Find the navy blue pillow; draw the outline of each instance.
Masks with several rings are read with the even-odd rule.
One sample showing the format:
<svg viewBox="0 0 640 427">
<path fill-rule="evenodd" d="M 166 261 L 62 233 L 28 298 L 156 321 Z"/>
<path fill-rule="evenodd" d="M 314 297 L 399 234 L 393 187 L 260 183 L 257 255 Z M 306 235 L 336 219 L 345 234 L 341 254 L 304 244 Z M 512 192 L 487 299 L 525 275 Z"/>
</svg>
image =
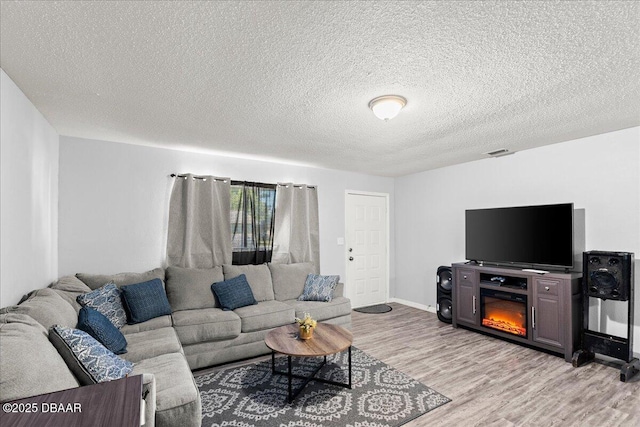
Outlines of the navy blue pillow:
<svg viewBox="0 0 640 427">
<path fill-rule="evenodd" d="M 81 307 L 79 314 L 77 328 L 89 334 L 107 348 L 116 354 L 121 354 L 126 353 L 127 342 L 124 336 L 117 327 L 114 326 L 108 318 L 98 311 L 89 307 Z"/>
<path fill-rule="evenodd" d="M 127 310 L 130 324 L 141 323 L 151 319 L 165 315 L 170 315 L 172 311 L 169 303 L 161 279 L 154 279 L 149 281 L 136 284 L 123 286 L 120 288 L 125 306 Z"/>
<path fill-rule="evenodd" d="M 223 310 L 227 311 L 246 306 L 257 304 L 251 289 L 244 273 L 238 276 L 221 282 L 217 282 L 211 285 L 212 291 L 218 300 Z"/>
</svg>

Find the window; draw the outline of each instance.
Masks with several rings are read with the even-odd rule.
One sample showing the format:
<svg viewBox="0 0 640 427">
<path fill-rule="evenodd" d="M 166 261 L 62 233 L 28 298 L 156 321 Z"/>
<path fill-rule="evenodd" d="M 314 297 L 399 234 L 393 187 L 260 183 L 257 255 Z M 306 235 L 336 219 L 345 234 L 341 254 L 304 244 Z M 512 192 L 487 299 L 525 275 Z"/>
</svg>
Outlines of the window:
<svg viewBox="0 0 640 427">
<path fill-rule="evenodd" d="M 273 242 L 273 233 L 276 189 L 276 185 L 250 182 L 232 181 L 231 186 L 231 206 L 230 217 L 233 253 L 233 264 L 241 265 L 252 264 L 259 264 L 271 261 Z"/>
</svg>

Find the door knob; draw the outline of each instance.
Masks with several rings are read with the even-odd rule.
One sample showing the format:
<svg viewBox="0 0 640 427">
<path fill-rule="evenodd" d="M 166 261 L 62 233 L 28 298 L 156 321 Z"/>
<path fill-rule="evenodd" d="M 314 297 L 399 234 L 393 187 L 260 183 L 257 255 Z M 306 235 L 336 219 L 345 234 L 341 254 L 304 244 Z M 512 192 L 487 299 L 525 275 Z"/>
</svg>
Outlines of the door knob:
<svg viewBox="0 0 640 427">
<path fill-rule="evenodd" d="M 349 261 L 353 261 L 354 259 L 351 255 L 349 258 Z"/>
<path fill-rule="evenodd" d="M 354 250 L 351 248 L 349 248 L 348 251 L 351 252 Z"/>
</svg>

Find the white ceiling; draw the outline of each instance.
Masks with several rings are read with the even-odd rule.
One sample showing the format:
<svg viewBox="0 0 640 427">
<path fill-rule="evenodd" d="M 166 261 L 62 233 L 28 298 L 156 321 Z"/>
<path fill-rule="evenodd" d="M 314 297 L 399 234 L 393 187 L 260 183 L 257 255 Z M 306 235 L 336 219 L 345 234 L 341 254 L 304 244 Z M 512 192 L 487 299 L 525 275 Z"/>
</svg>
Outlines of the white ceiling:
<svg viewBox="0 0 640 427">
<path fill-rule="evenodd" d="M 569 1 L 292 2 L 150 2 L 134 1 L 106 2 L 1 1 L 0 65 L 61 135 L 261 158 L 388 176 L 397 176 L 487 157 L 481 153 L 500 148 L 516 151 L 640 125 L 640 3 L 635 1 Z M 409 102 L 398 117 L 388 122 L 379 121 L 367 107 L 371 98 L 387 94 L 403 95 Z"/>
</svg>

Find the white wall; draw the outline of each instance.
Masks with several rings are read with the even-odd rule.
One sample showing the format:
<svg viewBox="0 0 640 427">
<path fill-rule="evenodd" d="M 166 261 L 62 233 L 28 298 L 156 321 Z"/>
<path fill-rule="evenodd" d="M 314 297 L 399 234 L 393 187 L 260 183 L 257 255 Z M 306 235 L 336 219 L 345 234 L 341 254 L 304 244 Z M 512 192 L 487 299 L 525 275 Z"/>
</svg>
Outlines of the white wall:
<svg viewBox="0 0 640 427">
<path fill-rule="evenodd" d="M 57 278 L 58 266 L 57 250 L 58 158 L 59 136 L 53 128 L 3 70 L 0 70 L 0 130 L 1 185 L 0 198 L 0 307 L 16 304 L 25 293 L 48 285 Z"/>
<path fill-rule="evenodd" d="M 318 186 L 320 228 L 321 270 L 322 274 L 345 274 L 345 247 L 337 245 L 337 238 L 345 236 L 344 228 L 345 190 L 355 190 L 388 193 L 393 207 L 393 179 L 339 171 L 165 149 L 66 137 L 60 137 L 60 183 L 59 268 L 61 276 L 78 272 L 99 273 L 116 273 L 126 271 L 143 271 L 165 265 L 169 197 L 173 183 L 170 173 L 206 174 L 229 177 L 233 179 L 271 183 L 286 182 L 313 184 Z M 390 254 L 394 253 L 393 240 L 393 211 L 390 211 L 391 241 Z M 393 284 L 393 267 L 390 281 Z M 393 254 L 389 263 L 393 266 Z"/>
<path fill-rule="evenodd" d="M 640 128 L 634 128 L 524 151 L 510 156 L 473 162 L 393 179 L 338 171 L 131 145 L 59 136 L 6 74 L 1 71 L 1 201 L 0 306 L 16 303 L 24 293 L 52 282 L 58 276 L 77 272 L 104 273 L 147 270 L 164 264 L 168 201 L 173 181 L 168 174 L 187 172 L 225 176 L 240 180 L 307 183 L 319 186 L 321 272 L 345 276 L 344 246 L 337 246 L 336 239 L 344 236 L 344 190 L 390 193 L 390 296 L 422 305 L 435 306 L 435 272 L 438 266 L 464 260 L 464 210 L 472 208 L 570 202 L 586 213 L 586 249 L 630 251 L 640 255 Z M 636 291 L 635 351 L 640 353 L 640 291 Z M 616 309 L 609 309 L 602 320 L 614 329 L 623 316 Z M 636 259 L 636 289 L 640 289 L 639 263 Z"/>
<path fill-rule="evenodd" d="M 585 210 L 586 250 L 629 251 L 640 257 L 640 127 L 580 139 L 529 150 L 506 156 L 467 163 L 398 178 L 395 185 L 396 245 L 396 298 L 434 307 L 436 302 L 435 274 L 438 266 L 464 260 L 464 209 L 570 202 L 574 202 L 574 208 Z M 635 352 L 640 352 L 640 272 L 636 268 L 635 327 Z M 627 317 L 610 310 L 605 317 L 610 324 L 609 332 L 627 336 L 618 321 Z"/>
</svg>

